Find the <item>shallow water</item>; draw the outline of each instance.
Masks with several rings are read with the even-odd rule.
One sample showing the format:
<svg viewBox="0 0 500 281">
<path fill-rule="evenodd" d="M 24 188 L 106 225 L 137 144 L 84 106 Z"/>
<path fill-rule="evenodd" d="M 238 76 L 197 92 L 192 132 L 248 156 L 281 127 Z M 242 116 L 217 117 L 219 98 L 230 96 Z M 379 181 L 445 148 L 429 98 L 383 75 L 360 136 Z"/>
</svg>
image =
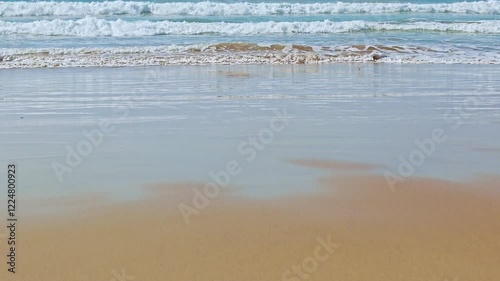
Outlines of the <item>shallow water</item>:
<svg viewBox="0 0 500 281">
<path fill-rule="evenodd" d="M 314 188 L 311 182 L 322 173 L 287 163 L 288 159 L 315 159 L 362 162 L 386 165 L 374 172 L 397 172 L 401 157 L 407 158 L 417 148 L 414 141 L 430 138 L 434 129 L 442 129 L 448 138 L 417 168 L 411 176 L 429 176 L 448 179 L 468 179 L 482 173 L 498 173 L 500 110 L 499 68 L 493 65 L 446 65 L 338 64 L 333 65 L 229 66 L 200 66 L 58 69 L 20 69 L 0 71 L 0 155 L 2 164 L 14 159 L 19 165 L 21 196 L 37 198 L 94 192 L 110 193 L 124 199 L 140 196 L 139 186 L 164 182 L 211 182 L 210 173 L 224 170 L 228 162 L 234 160 L 241 164 L 243 172 L 231 179 L 231 185 L 243 188 L 245 193 L 254 196 L 274 196 Z M 76 150 L 86 138 L 84 131 L 98 131 L 101 121 L 108 121 L 114 126 L 80 163 L 64 174 L 60 183 L 53 166 L 56 162 L 67 166 L 68 149 Z M 275 110 L 285 109 L 293 117 L 283 131 L 275 132 L 271 141 L 248 162 L 248 155 L 238 151 L 238 147 L 268 127 Z M 457 120 L 463 123 L 455 128 Z"/>
</svg>

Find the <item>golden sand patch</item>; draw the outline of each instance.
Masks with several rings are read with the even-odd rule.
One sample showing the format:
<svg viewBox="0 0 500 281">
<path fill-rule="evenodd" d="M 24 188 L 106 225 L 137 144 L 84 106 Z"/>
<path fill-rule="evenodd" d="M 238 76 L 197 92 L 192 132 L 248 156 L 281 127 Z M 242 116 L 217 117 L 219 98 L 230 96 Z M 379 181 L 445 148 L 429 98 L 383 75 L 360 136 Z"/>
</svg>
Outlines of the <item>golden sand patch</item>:
<svg viewBox="0 0 500 281">
<path fill-rule="evenodd" d="M 217 73 L 218 75 L 222 75 L 231 78 L 247 78 L 251 77 L 251 74 L 247 72 L 237 71 L 230 71 L 218 70 Z"/>
<path fill-rule="evenodd" d="M 209 206 L 186 225 L 177 209 L 177 204 L 191 197 L 191 191 L 201 184 L 166 184 L 149 187 L 150 199 L 102 207 L 76 217 L 58 218 L 25 218 L 18 234 L 19 248 L 19 268 L 15 275 L 0 270 L 0 280 L 20 280 L 24 281 L 113 280 L 115 274 L 123 271 L 134 278 L 127 280 L 231 281 L 277 280 L 374 281 L 421 281 L 468 280 L 497 281 L 500 274 L 500 189 L 500 177 L 492 176 L 462 183 L 450 181 L 418 178 L 405 181 L 392 193 L 381 175 L 359 175 L 327 177 L 317 180 L 323 188 L 320 192 L 299 194 L 275 200 L 257 200 L 237 196 L 237 192 L 222 195 L 212 200 Z M 304 261 L 313 256 L 319 240 L 329 238 L 340 245 L 312 271 L 304 271 Z M 331 164 L 313 164 L 318 168 L 334 166 L 369 169 L 373 165 Z M 301 279 L 296 273 L 282 275 L 295 266 L 308 276 Z"/>
</svg>

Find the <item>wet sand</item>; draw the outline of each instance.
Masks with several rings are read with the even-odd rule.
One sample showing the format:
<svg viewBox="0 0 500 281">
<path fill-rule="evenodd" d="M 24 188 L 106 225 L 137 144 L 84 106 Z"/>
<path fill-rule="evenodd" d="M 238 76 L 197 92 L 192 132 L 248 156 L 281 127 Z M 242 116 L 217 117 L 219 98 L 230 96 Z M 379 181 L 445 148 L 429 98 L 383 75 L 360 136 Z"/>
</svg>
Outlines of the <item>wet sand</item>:
<svg viewBox="0 0 500 281">
<path fill-rule="evenodd" d="M 281 66 L 257 65 L 231 65 L 123 68 L 19 69 L 4 71 L 0 75 L 0 84 L 7 90 L 0 102 L 0 162 L 17 161 L 20 166 L 22 213 L 46 212 L 36 202 L 67 196 L 77 196 L 104 192 L 123 200 L 131 200 L 140 195 L 135 186 L 163 182 L 210 182 L 209 172 L 221 169 L 228 161 L 237 160 L 245 171 L 231 182 L 236 186 L 245 187 L 248 195 L 261 197 L 280 196 L 295 191 L 309 191 L 310 183 L 319 173 L 331 170 L 346 170 L 340 166 L 320 163 L 325 159 L 370 163 L 358 171 L 385 168 L 397 172 L 400 163 L 399 156 L 406 158 L 417 147 L 413 142 L 427 138 L 435 128 L 443 129 L 449 137 L 447 142 L 436 147 L 436 153 L 427 158 L 424 165 L 415 170 L 415 176 L 463 180 L 480 173 L 498 173 L 498 154 L 471 148 L 495 148 L 500 136 L 497 111 L 500 98 L 497 78 L 500 74 L 498 67 L 487 65 L 408 65 L 370 64 L 295 65 Z M 290 115 L 296 116 L 283 131 L 275 133 L 273 141 L 250 163 L 238 150 L 240 143 L 258 135 L 260 130 L 268 127 L 274 111 L 286 109 Z M 110 133 L 103 132 L 103 138 L 75 169 L 68 165 L 67 155 L 88 139 L 85 132 L 99 132 L 101 122 L 112 122 L 115 129 Z M 301 169 L 303 165 L 283 165 L 282 160 L 313 158 L 318 168 Z M 72 172 L 61 173 L 53 168 L 55 163 L 70 167 Z M 478 99 L 476 106 L 469 109 L 469 99 L 474 92 Z M 6 193 L 0 192 L 0 202 L 6 202 Z M 456 120 L 461 120 L 462 126 L 454 130 Z M 0 178 L 5 178 L 5 171 L 0 168 Z M 448 120 L 442 117 L 447 112 L 451 112 Z"/>
<path fill-rule="evenodd" d="M 192 189 L 204 186 L 200 183 L 159 184 L 145 187 L 146 199 L 134 202 L 112 204 L 89 209 L 85 212 L 48 217 L 26 217 L 20 222 L 18 258 L 18 273 L 14 276 L 3 269 L 0 273 L 1 280 L 94 280 L 121 280 L 116 275 L 126 273 L 122 280 L 157 280 L 204 281 L 249 280 L 401 281 L 431 281 L 458 280 L 498 281 L 500 271 L 500 176 L 491 175 L 478 177 L 467 182 L 457 182 L 425 178 L 413 178 L 399 184 L 393 193 L 381 175 L 356 170 L 370 165 L 364 164 L 333 162 L 304 159 L 295 161 L 302 165 L 308 163 L 313 167 L 343 167 L 351 173 L 325 173 L 313 185 L 319 185 L 320 191 L 273 199 L 259 200 L 241 196 L 238 189 L 224 191 L 186 225 L 177 208 L 179 203 L 189 203 L 193 196 Z M 329 250 L 321 243 L 329 240 L 333 246 Z M 318 246 L 323 260 L 315 259 Z"/>
<path fill-rule="evenodd" d="M 341 171 L 350 170 L 369 170 L 384 167 L 381 165 L 363 163 L 347 162 L 335 161 L 315 159 L 291 159 L 287 161 L 294 164 L 312 168 L 316 168 L 330 170 L 343 170 Z"/>
</svg>

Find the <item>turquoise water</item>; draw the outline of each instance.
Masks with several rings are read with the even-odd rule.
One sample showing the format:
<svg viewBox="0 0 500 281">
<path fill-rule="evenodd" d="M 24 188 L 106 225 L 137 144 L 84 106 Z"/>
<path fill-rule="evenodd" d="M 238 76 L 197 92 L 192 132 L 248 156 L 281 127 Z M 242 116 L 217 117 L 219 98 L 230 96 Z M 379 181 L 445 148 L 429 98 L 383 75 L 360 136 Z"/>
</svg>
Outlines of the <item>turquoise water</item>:
<svg viewBox="0 0 500 281">
<path fill-rule="evenodd" d="M 285 2 L 255 1 L 231 1 L 204 2 L 194 1 L 66 1 L 36 2 L 0 1 L 0 56 L 4 57 L 0 67 L 108 66 L 135 65 L 245 63 L 316 63 L 344 61 L 372 61 L 375 54 L 381 55 L 384 62 L 403 63 L 451 63 L 500 64 L 500 1 L 466 1 L 460 2 L 447 0 L 429 1 L 352 1 L 334 2 L 314 0 Z M 251 48 L 247 45 L 218 46 L 221 43 L 248 43 L 262 48 Z M 265 48 L 278 43 L 280 48 Z M 309 48 L 297 48 L 292 45 L 303 45 Z"/>
</svg>

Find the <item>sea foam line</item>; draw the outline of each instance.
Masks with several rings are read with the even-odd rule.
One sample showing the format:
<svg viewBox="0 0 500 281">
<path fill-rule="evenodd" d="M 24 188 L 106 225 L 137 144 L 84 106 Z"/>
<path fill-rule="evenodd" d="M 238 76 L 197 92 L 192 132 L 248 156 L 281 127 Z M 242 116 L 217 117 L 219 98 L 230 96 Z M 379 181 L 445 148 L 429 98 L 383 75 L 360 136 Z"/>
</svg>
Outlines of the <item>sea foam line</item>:
<svg viewBox="0 0 500 281">
<path fill-rule="evenodd" d="M 59 19 L 28 22 L 16 22 L 0 21 L 0 35 L 64 36 L 101 37 L 101 36 L 124 37 L 166 35 L 196 35 L 211 34 L 234 35 L 277 34 L 287 34 L 302 33 L 306 34 L 329 33 L 340 33 L 364 31 L 428 31 L 500 34 L 500 20 L 494 20 L 471 22 L 427 22 L 393 23 L 365 21 L 360 20 L 352 21 L 333 22 L 328 20 L 311 22 L 278 22 L 234 23 L 219 22 L 215 23 L 198 23 L 163 21 L 126 21 L 120 19 L 113 21 L 92 17 L 86 17 L 78 20 L 63 20 Z"/>
<path fill-rule="evenodd" d="M 242 43 L 235 42 L 211 44 L 127 47 L 85 48 L 42 48 L 0 49 L 0 68 L 70 67 L 93 67 L 97 66 L 106 67 L 130 66 L 171 65 L 235 64 L 304 64 L 346 62 L 420 63 L 458 63 L 481 64 L 500 64 L 500 53 L 495 52 L 487 53 L 475 51 L 465 48 L 444 45 L 438 46 L 355 45 L 337 46 L 315 46 L 293 45 Z M 376 54 L 380 57 L 375 59 Z"/>
<path fill-rule="evenodd" d="M 330 3 L 245 3 L 191 2 L 178 2 L 164 3 L 119 1 L 97 2 L 0 2 L 0 17 L 49 16 L 122 15 L 141 15 L 145 14 L 162 15 L 226 16 L 247 15 L 291 15 L 314 14 L 353 14 L 366 13 L 371 14 L 394 13 L 449 13 L 472 14 L 483 14 L 496 15 L 500 14 L 500 1 L 486 1 L 451 3 L 416 4 L 408 3 L 346 3 L 342 2 Z"/>
<path fill-rule="evenodd" d="M 287 54 L 247 54 L 243 55 L 239 54 L 188 55 L 176 56 L 146 56 L 142 55 L 135 57 L 112 57 L 92 56 L 88 57 L 80 56 L 75 56 L 66 58 L 37 56 L 21 57 L 11 61 L 4 62 L 0 62 L 0 69 L 19 68 L 92 67 L 121 67 L 144 66 L 177 65 L 202 65 L 225 64 L 312 64 L 335 63 L 345 63 L 358 62 L 373 63 L 374 61 L 371 55 L 347 56 L 324 56 L 313 53 L 291 53 Z M 500 64 L 500 58 L 486 59 L 478 57 L 455 57 L 441 58 L 410 56 L 404 56 L 400 57 L 394 57 L 384 58 L 376 63 L 434 64 Z"/>
</svg>

